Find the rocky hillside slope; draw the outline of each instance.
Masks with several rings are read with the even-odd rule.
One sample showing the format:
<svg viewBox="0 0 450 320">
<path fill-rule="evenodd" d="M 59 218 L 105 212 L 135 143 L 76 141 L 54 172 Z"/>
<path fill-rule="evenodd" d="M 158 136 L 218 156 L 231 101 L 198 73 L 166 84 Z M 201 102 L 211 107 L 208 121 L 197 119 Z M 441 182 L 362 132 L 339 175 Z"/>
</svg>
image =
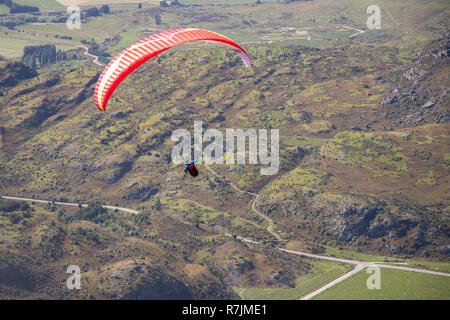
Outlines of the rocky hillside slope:
<svg viewBox="0 0 450 320">
<path fill-rule="evenodd" d="M 35 207 L 36 215 L 28 219 L 20 208 L 18 221 L 6 223 L 2 246 L 5 270 L 25 256 L 37 262 L 54 253 L 54 263 L 35 270 L 22 270 L 33 279 L 16 288 L 18 296 L 33 296 L 33 287 L 42 285 L 41 275 L 49 274 L 47 267 L 64 277 L 64 266 L 75 257 L 83 257 L 83 268 L 89 272 L 88 282 L 95 297 L 111 298 L 132 297 L 154 297 L 145 284 L 165 283 L 170 290 L 161 294 L 172 297 L 234 297 L 230 285 L 264 286 L 274 273 L 286 269 L 294 278 L 308 269 L 308 265 L 282 256 L 269 248 L 254 252 L 240 242 L 226 237 L 225 233 L 247 237 L 269 244 L 277 241 L 267 230 L 267 222 L 250 209 L 251 196 L 235 192 L 223 178 L 211 175 L 201 164 L 199 178 L 183 177 L 183 167 L 171 164 L 169 156 L 174 143 L 170 139 L 173 130 L 184 127 L 192 132 L 194 120 L 202 120 L 205 128 L 280 128 L 280 170 L 276 176 L 261 176 L 257 165 L 233 166 L 217 165 L 212 168 L 241 188 L 261 195 L 256 206 L 274 220 L 276 231 L 286 240 L 299 242 L 311 250 L 320 250 L 321 246 L 342 247 L 375 254 L 448 260 L 448 172 L 450 155 L 448 149 L 449 124 L 442 87 L 448 79 L 448 58 L 442 54 L 443 42 L 431 43 L 417 59 L 427 61 L 423 77 L 403 81 L 404 92 L 397 99 L 401 118 L 412 119 L 401 123 L 391 116 L 394 104 L 385 103 L 399 85 L 394 74 L 399 70 L 415 70 L 421 66 L 409 58 L 407 49 L 345 41 L 329 49 L 271 45 L 248 45 L 248 51 L 254 62 L 253 69 L 245 69 L 233 52 L 223 48 L 168 53 L 143 66 L 122 83 L 113 96 L 107 112 L 100 113 L 93 104 L 93 92 L 101 67 L 74 61 L 60 63 L 37 73 L 27 69 L 29 76 L 14 83 L 2 80 L 0 103 L 0 158 L 1 194 L 82 202 L 104 202 L 132 207 L 145 212 L 143 216 L 118 218 L 70 212 L 54 215 Z M 17 62 L 1 62 L 3 80 L 24 67 Z M 417 105 L 407 103 L 409 87 L 417 91 Z M 120 290 L 126 280 L 136 290 Z M 436 48 L 436 57 L 426 55 L 432 46 Z M 432 107 L 421 107 L 431 99 L 436 102 Z M 197 276 L 205 279 L 196 290 Z M 415 121 L 419 109 L 424 121 Z"/>
</svg>

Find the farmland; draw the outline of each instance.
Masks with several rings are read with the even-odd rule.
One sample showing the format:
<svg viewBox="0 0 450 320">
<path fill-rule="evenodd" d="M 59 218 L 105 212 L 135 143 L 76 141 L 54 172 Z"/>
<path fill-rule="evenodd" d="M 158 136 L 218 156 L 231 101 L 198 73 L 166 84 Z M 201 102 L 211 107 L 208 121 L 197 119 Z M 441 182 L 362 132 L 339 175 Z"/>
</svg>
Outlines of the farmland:
<svg viewBox="0 0 450 320">
<path fill-rule="evenodd" d="M 368 289 L 366 284 L 367 279 L 370 275 L 363 270 L 355 275 L 331 288 L 314 298 L 320 300 L 320 299 L 331 300 L 336 299 L 343 300 L 347 299 L 354 300 L 428 300 L 448 300 L 450 296 L 450 279 L 437 276 L 417 273 L 386 269 L 381 269 L 381 289 Z"/>
</svg>

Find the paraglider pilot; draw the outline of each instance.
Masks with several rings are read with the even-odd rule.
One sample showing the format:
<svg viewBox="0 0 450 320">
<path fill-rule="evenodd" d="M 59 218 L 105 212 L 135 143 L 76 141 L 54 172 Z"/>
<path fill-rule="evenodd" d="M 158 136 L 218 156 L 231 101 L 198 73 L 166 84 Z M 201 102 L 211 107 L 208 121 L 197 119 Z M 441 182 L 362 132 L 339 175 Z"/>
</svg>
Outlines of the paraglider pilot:
<svg viewBox="0 0 450 320">
<path fill-rule="evenodd" d="M 190 175 L 194 177 L 198 176 L 198 171 L 195 165 L 196 160 L 191 162 L 185 165 L 184 173 L 185 172 L 186 174 L 188 171 Z"/>
</svg>

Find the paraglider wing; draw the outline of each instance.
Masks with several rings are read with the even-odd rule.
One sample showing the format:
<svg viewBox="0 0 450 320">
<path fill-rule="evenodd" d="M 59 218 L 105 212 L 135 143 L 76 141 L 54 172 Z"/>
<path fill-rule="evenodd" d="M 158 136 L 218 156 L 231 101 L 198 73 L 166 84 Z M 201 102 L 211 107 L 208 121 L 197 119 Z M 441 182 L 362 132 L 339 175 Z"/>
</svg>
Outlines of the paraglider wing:
<svg viewBox="0 0 450 320">
<path fill-rule="evenodd" d="M 163 32 L 144 39 L 136 43 L 124 50 L 119 54 L 110 62 L 101 75 L 97 83 L 95 91 L 95 103 L 100 110 L 105 111 L 108 100 L 118 85 L 132 72 L 142 64 L 159 54 L 175 46 L 186 42 L 204 40 L 220 42 L 225 44 L 236 50 L 241 59 L 247 67 L 251 67 L 251 61 L 245 50 L 232 40 L 224 36 L 214 32 L 202 29 L 186 28 L 180 28 Z"/>
</svg>

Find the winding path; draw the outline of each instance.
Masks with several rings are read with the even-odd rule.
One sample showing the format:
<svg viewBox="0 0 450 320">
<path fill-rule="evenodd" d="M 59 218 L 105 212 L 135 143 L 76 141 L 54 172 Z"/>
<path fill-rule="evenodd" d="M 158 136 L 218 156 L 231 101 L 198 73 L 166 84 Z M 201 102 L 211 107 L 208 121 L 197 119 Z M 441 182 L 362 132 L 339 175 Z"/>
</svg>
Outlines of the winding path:
<svg viewBox="0 0 450 320">
<path fill-rule="evenodd" d="M 81 205 L 79 203 L 61 202 L 55 201 L 55 202 L 48 200 L 35 199 L 18 197 L 6 196 L 1 196 L 0 194 L 0 199 L 5 199 L 21 201 L 33 202 L 44 203 L 53 203 L 57 205 L 73 206 L 77 206 Z M 125 212 L 133 214 L 139 214 L 139 211 L 127 208 L 112 206 L 104 205 L 101 207 L 108 209 L 116 210 Z M 88 207 L 88 204 L 81 204 L 82 207 Z"/>
<path fill-rule="evenodd" d="M 94 55 L 93 55 L 88 52 L 89 48 L 88 48 L 84 46 L 78 46 L 76 47 L 85 49 L 85 52 L 83 54 L 92 58 L 94 58 L 94 60 L 92 62 L 97 65 L 101 66 L 105 66 L 106 65 L 98 61 L 98 56 Z"/>
<path fill-rule="evenodd" d="M 277 249 L 283 252 L 302 256 L 315 259 L 326 260 L 334 262 L 355 265 L 355 267 L 350 271 L 326 283 L 317 289 L 304 296 L 298 298 L 297 300 L 308 300 L 357 273 L 369 266 L 399 270 L 404 271 L 415 272 L 448 277 L 450 277 L 450 273 L 441 272 L 422 269 L 391 265 L 380 263 L 354 260 L 313 254 L 299 251 L 289 250 L 278 246 Z M 251 195 L 255 197 L 251 205 L 253 211 L 269 223 L 267 231 L 280 241 L 285 241 L 273 228 L 275 221 L 257 209 L 257 201 L 260 195 L 243 190 L 238 187 L 232 182 L 225 177 L 220 176 L 211 168 L 205 164 L 205 166 L 209 172 L 216 176 L 224 179 L 234 189 L 240 193 L 243 193 Z M 7 196 L 0 196 L 0 198 L 13 200 L 44 203 L 53 203 L 54 201 L 46 200 Z M 105 205 L 102 207 L 109 209 L 116 209 L 125 212 L 135 214 L 139 214 L 139 211 L 127 208 Z M 235 237 L 241 241 L 253 244 L 259 244 L 261 242 L 240 236 Z M 78 203 L 62 202 L 54 202 L 55 204 L 59 205 L 78 206 Z M 234 236 L 228 233 L 224 234 L 230 237 Z M 87 207 L 87 204 L 80 204 L 84 207 Z"/>
<path fill-rule="evenodd" d="M 217 174 L 212 168 L 205 164 L 206 169 L 209 171 L 214 175 L 222 178 L 234 189 L 240 193 L 243 193 L 248 194 L 255 197 L 253 201 L 252 200 L 251 208 L 256 214 L 268 222 L 268 224 L 267 231 L 272 235 L 279 241 L 285 241 L 274 229 L 274 223 L 273 219 L 266 215 L 261 212 L 257 207 L 257 203 L 259 196 L 260 195 L 247 191 L 243 190 L 238 187 L 232 182 L 225 177 L 222 177 Z"/>
<path fill-rule="evenodd" d="M 361 261 L 313 254 L 303 252 L 290 250 L 278 247 L 278 250 L 288 253 L 316 259 L 332 261 L 333 262 L 356 265 L 351 271 L 350 271 L 332 280 L 306 295 L 298 298 L 297 300 L 308 300 L 312 298 L 335 285 L 352 276 L 369 266 L 394 269 L 405 271 L 416 272 L 442 276 L 450 277 L 450 274 L 448 273 L 419 269 L 397 266 L 389 265 L 378 263 Z M 251 205 L 252 210 L 257 214 L 270 223 L 266 230 L 280 241 L 285 241 L 273 229 L 274 223 L 273 219 L 272 219 L 257 209 L 257 201 L 260 195 L 248 191 L 242 190 L 225 177 L 222 177 L 232 188 L 241 193 L 245 193 L 255 197 Z M 259 244 L 259 241 L 258 241 L 238 236 L 236 238 L 242 241 L 253 244 Z M 205 166 L 209 172 L 216 176 L 220 177 L 212 168 L 205 164 Z M 231 237 L 232 235 L 228 233 L 224 233 Z"/>
</svg>

